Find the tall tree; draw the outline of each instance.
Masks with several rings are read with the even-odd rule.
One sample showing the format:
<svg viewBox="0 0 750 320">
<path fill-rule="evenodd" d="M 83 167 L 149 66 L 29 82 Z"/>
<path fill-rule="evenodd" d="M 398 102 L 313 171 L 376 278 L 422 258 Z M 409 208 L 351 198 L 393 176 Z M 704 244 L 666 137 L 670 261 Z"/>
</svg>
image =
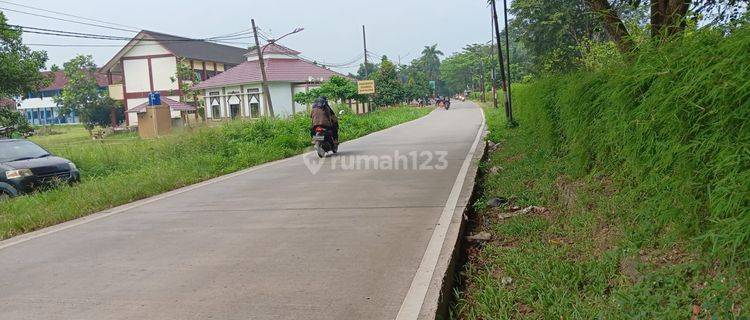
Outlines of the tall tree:
<svg viewBox="0 0 750 320">
<path fill-rule="evenodd" d="M 44 69 L 47 59 L 47 53 L 43 51 L 32 51 L 26 46 L 22 44 L 22 33 L 19 28 L 9 26 L 3 12 L 0 11 L 0 98 L 10 98 L 22 95 L 28 92 L 35 91 L 49 83 L 49 79 L 42 74 L 40 70 Z"/>
<path fill-rule="evenodd" d="M 430 46 L 425 46 L 421 53 L 422 55 L 421 59 L 424 61 L 426 70 L 431 79 L 439 83 L 440 71 L 440 57 L 444 55 L 444 53 L 437 49 L 438 44 L 434 44 Z"/>
<path fill-rule="evenodd" d="M 377 106 L 392 106 L 404 101 L 404 91 L 401 82 L 399 81 L 395 65 L 385 56 L 383 56 L 381 61 L 380 68 L 374 76 L 376 91 L 373 101 Z"/>
<path fill-rule="evenodd" d="M 609 35 L 621 51 L 625 52 L 631 50 L 633 46 L 626 26 L 621 17 L 623 8 L 637 9 L 643 6 L 647 6 L 650 12 L 651 36 L 663 41 L 670 38 L 684 30 L 688 24 L 688 19 L 697 20 L 703 18 L 708 23 L 717 23 L 738 18 L 742 11 L 738 9 L 747 5 L 750 1 L 746 0 L 704 0 L 700 1 L 686 0 L 651 0 L 647 2 L 636 0 L 616 0 L 612 3 L 608 0 L 586 0 L 591 10 L 597 14 Z M 619 4 L 620 10 L 614 6 Z"/>
<path fill-rule="evenodd" d="M 116 102 L 110 98 L 105 90 L 100 90 L 93 73 L 97 70 L 91 55 L 80 55 L 63 64 L 63 71 L 67 79 L 67 82 L 60 95 L 55 97 L 55 102 L 61 106 L 61 113 L 65 115 L 69 115 L 74 112 L 78 115 L 84 126 L 90 133 L 96 125 L 103 126 L 107 126 L 111 123 L 109 115 L 112 113 L 113 108 L 117 107 Z"/>
</svg>

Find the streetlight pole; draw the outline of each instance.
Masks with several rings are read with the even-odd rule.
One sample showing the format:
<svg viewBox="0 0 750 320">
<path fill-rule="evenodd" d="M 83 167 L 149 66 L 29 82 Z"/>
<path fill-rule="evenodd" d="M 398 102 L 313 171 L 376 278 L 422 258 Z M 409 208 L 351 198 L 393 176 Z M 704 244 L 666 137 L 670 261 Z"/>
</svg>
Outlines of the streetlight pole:
<svg viewBox="0 0 750 320">
<path fill-rule="evenodd" d="M 258 31 L 254 19 L 251 19 L 254 36 L 255 43 L 260 65 L 262 78 L 262 86 L 268 114 L 271 118 L 275 117 L 271 98 L 268 83 L 266 70 L 265 66 L 265 62 L 263 57 L 263 53 L 268 46 L 275 43 L 280 40 L 290 35 L 303 31 L 305 29 L 299 27 L 288 33 L 276 39 L 267 39 L 269 43 L 261 48 L 259 44 L 258 35 Z"/>
<path fill-rule="evenodd" d="M 254 19 L 251 19 L 252 26 L 254 37 L 255 44 L 260 66 L 262 78 L 262 86 L 267 114 L 272 118 L 275 117 L 269 89 L 267 77 L 263 55 L 263 50 L 260 46 L 258 38 L 258 30 L 255 23 Z"/>
</svg>

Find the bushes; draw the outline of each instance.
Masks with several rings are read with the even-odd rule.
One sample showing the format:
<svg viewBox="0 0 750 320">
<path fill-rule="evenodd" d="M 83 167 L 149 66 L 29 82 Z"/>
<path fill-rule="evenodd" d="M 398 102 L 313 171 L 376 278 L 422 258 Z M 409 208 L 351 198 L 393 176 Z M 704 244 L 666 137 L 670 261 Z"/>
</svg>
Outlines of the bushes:
<svg viewBox="0 0 750 320">
<path fill-rule="evenodd" d="M 659 245 L 659 239 L 691 239 L 702 245 L 712 256 L 727 262 L 750 267 L 750 135 L 750 28 L 743 28 L 726 37 L 721 31 L 707 29 L 695 32 L 656 48 L 643 47 L 629 63 L 538 80 L 521 92 L 517 89 L 516 111 L 526 119 L 522 125 L 532 126 L 543 143 L 551 143 L 568 161 L 570 172 L 576 175 L 607 173 L 617 179 L 623 187 L 620 192 L 632 198 L 635 206 L 624 213 L 633 233 L 649 236 L 644 244 Z"/>
</svg>

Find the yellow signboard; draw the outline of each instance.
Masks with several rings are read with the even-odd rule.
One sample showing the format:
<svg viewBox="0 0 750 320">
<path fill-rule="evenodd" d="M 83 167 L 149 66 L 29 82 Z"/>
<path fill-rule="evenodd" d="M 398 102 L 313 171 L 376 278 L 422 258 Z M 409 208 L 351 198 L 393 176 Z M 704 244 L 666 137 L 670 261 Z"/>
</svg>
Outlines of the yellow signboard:
<svg viewBox="0 0 750 320">
<path fill-rule="evenodd" d="M 364 81 L 359 81 L 357 82 L 358 86 L 358 93 L 361 94 L 374 94 L 375 92 L 375 84 L 374 80 L 362 80 Z"/>
</svg>

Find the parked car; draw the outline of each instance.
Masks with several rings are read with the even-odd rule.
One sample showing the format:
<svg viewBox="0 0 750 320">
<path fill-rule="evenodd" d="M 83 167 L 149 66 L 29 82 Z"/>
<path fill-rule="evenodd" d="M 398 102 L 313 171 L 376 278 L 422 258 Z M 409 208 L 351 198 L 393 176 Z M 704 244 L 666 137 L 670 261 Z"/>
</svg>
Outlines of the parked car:
<svg viewBox="0 0 750 320">
<path fill-rule="evenodd" d="M 72 183 L 80 181 L 80 173 L 74 163 L 66 159 L 55 156 L 40 146 L 28 140 L 20 139 L 0 139 L 0 201 L 44 187 L 53 186 L 58 183 Z"/>
</svg>

